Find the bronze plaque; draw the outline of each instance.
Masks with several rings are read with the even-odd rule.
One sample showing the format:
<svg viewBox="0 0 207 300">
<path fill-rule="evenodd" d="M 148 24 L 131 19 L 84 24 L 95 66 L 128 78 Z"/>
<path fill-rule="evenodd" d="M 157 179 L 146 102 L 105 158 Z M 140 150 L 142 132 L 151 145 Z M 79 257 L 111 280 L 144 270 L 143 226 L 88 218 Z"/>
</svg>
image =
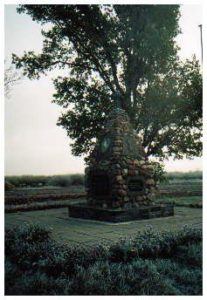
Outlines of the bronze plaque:
<svg viewBox="0 0 207 300">
<path fill-rule="evenodd" d="M 91 188 L 93 195 L 98 196 L 105 196 L 109 195 L 110 191 L 110 189 L 109 178 L 107 174 L 93 174 L 91 177 Z"/>
<path fill-rule="evenodd" d="M 130 179 L 128 182 L 128 187 L 129 191 L 134 192 L 142 192 L 144 189 L 144 181 L 142 179 L 138 178 L 133 178 L 135 179 Z"/>
</svg>

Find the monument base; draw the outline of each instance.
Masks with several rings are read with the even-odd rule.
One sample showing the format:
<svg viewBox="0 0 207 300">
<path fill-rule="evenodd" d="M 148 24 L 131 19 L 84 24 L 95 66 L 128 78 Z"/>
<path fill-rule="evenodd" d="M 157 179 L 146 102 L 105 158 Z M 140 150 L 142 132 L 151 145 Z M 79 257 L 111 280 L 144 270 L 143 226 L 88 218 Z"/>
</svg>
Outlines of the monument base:
<svg viewBox="0 0 207 300">
<path fill-rule="evenodd" d="M 96 220 L 110 222 L 123 222 L 135 220 L 140 220 L 145 219 L 156 218 L 172 216 L 174 215 L 174 205 L 164 205 L 164 204 L 139 207 L 140 208 L 124 209 L 125 208 L 108 209 L 90 206 L 85 203 L 80 203 L 78 204 L 72 204 L 68 206 L 69 217 Z"/>
</svg>

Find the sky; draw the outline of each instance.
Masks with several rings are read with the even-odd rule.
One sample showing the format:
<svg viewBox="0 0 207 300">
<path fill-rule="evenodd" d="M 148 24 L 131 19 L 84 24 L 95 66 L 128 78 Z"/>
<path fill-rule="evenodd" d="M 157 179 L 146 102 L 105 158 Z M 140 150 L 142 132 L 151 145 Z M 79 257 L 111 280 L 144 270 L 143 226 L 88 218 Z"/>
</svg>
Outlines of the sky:
<svg viewBox="0 0 207 300">
<path fill-rule="evenodd" d="M 5 99 L 5 113 L 4 117 L 5 131 L 5 175 L 23 175 L 27 174 L 40 175 L 71 174 L 84 172 L 84 161 L 82 157 L 74 157 L 71 153 L 70 140 L 67 136 L 66 131 L 56 125 L 58 118 L 61 114 L 61 108 L 55 104 L 51 103 L 52 97 L 54 90 L 51 78 L 55 77 L 56 73 L 54 72 L 48 77 L 43 76 L 38 80 L 30 80 L 25 78 L 17 85 L 13 87 L 10 97 Z M 41 26 L 33 21 L 27 14 L 17 14 L 16 9 L 16 5 L 5 5 L 5 10 L 4 14 L 5 20 L 4 28 L 5 30 L 5 57 L 9 63 L 12 52 L 20 56 L 25 51 L 33 50 L 41 53 L 42 43 Z M 181 7 L 181 15 L 180 24 L 182 32 L 176 40 L 181 48 L 180 55 L 181 59 L 191 58 L 194 53 L 199 60 L 201 60 L 201 56 L 200 29 L 197 25 L 202 24 L 202 6 L 198 5 L 186 4 Z M 197 158 L 193 160 L 174 160 L 165 161 L 166 171 L 193 171 L 202 169 L 202 158 Z"/>
</svg>

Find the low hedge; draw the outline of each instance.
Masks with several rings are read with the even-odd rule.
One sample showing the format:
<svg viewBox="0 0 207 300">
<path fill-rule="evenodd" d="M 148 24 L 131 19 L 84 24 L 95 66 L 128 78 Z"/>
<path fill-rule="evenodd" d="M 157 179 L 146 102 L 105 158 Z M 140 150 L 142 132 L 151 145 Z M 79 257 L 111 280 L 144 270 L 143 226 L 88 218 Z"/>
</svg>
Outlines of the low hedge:
<svg viewBox="0 0 207 300">
<path fill-rule="evenodd" d="M 41 194 L 43 195 L 24 196 L 20 196 L 16 197 L 17 196 L 9 197 L 5 197 L 5 204 L 8 205 L 14 205 L 29 204 L 37 202 L 54 201 L 59 201 L 71 199 L 85 198 L 86 197 L 86 193 L 84 192 L 82 193 L 68 193 L 62 194 L 64 193 L 56 194 L 52 194 L 50 193 L 45 195 Z"/>
<path fill-rule="evenodd" d="M 73 203 L 75 199 L 82 198 L 82 196 L 78 197 L 74 197 L 70 199 L 54 201 L 38 202 L 29 203 L 16 205 L 5 205 L 5 213 L 15 213 L 21 211 L 29 211 L 42 210 L 58 208 L 68 207 L 69 204 Z M 79 200 L 78 203 L 85 202 L 85 200 Z"/>
<path fill-rule="evenodd" d="M 61 245 L 52 240 L 49 231 L 38 226 L 29 224 L 13 229 L 6 229 L 5 242 L 5 295 L 12 295 L 202 295 L 202 233 L 201 228 L 185 227 L 176 232 L 156 232 L 151 229 L 139 233 L 132 239 L 124 239 L 112 245 L 106 245 L 100 244 L 95 247 Z"/>
</svg>

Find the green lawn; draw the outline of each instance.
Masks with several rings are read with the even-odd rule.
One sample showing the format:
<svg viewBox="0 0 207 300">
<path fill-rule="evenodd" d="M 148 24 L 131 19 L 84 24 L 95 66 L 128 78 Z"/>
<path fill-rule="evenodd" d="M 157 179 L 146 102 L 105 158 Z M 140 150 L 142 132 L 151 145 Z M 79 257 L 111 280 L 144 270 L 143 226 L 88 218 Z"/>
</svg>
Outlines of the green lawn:
<svg viewBox="0 0 207 300">
<path fill-rule="evenodd" d="M 197 178 L 193 179 L 184 179 L 174 178 L 176 179 L 172 179 L 167 182 L 165 182 L 161 183 L 158 187 L 161 193 L 166 192 L 174 194 L 177 192 L 189 193 L 196 192 L 200 192 L 198 193 L 202 194 L 202 179 Z"/>
<path fill-rule="evenodd" d="M 180 197 L 170 196 L 166 196 L 162 195 L 164 196 L 158 196 L 155 200 L 156 203 L 172 204 L 182 206 L 194 206 L 201 207 L 202 205 L 202 197 L 200 196 L 188 196 Z"/>
</svg>

